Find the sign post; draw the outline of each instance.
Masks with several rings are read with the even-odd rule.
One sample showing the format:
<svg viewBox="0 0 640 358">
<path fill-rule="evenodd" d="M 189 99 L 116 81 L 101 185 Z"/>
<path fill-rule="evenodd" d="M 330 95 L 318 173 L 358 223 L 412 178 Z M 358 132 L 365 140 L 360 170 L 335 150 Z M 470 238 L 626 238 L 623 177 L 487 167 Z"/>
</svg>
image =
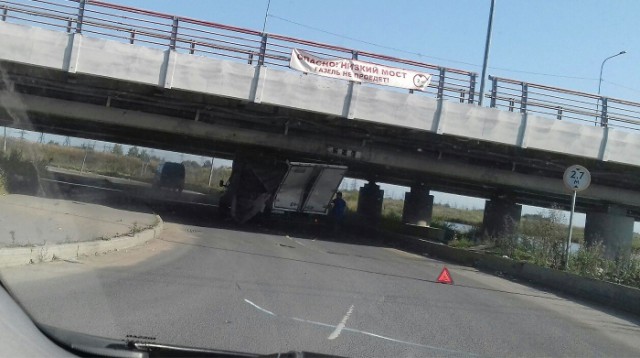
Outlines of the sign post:
<svg viewBox="0 0 640 358">
<path fill-rule="evenodd" d="M 573 224 L 573 219 L 577 194 L 578 191 L 583 191 L 589 187 L 591 180 L 590 172 L 584 167 L 580 165 L 573 165 L 566 169 L 563 178 L 564 184 L 573 192 L 570 216 L 569 221 L 569 228 L 564 260 L 564 269 L 567 270 L 569 261 L 569 254 L 571 245 Z"/>
</svg>

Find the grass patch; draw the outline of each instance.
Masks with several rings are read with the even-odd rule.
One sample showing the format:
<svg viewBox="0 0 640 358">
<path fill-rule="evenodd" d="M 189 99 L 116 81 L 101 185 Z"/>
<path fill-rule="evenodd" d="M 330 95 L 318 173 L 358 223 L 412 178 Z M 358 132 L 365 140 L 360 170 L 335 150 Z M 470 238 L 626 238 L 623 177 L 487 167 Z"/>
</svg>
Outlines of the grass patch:
<svg viewBox="0 0 640 358">
<path fill-rule="evenodd" d="M 433 221 L 452 222 L 474 226 L 480 226 L 482 223 L 484 211 L 480 209 L 464 209 L 452 207 L 447 204 L 434 204 L 432 217 Z"/>
<path fill-rule="evenodd" d="M 468 248 L 476 245 L 476 243 L 475 242 L 465 238 L 461 238 L 463 239 L 456 239 L 449 242 L 448 245 L 452 247 L 459 248 Z"/>
</svg>

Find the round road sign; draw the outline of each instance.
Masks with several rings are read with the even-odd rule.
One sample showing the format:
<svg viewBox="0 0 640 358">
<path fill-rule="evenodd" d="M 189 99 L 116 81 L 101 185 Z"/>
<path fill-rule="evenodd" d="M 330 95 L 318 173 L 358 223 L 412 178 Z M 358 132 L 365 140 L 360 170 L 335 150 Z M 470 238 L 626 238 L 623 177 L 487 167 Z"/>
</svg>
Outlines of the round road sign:
<svg viewBox="0 0 640 358">
<path fill-rule="evenodd" d="M 570 189 L 574 191 L 580 191 L 584 190 L 588 188 L 591 182 L 591 176 L 589 171 L 584 167 L 580 165 L 572 165 L 566 169 L 563 178 L 565 185 Z"/>
</svg>

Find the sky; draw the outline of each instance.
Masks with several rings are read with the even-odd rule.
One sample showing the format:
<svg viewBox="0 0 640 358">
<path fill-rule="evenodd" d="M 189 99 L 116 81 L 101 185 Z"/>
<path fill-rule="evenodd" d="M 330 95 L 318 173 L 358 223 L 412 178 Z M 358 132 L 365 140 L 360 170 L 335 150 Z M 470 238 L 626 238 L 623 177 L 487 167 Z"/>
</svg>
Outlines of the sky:
<svg viewBox="0 0 640 358">
<path fill-rule="evenodd" d="M 265 32 L 294 37 L 476 72 L 481 73 L 490 4 L 490 0 L 397 0 L 393 1 L 371 0 L 326 0 L 322 1 L 284 0 L 271 0 L 267 14 L 268 0 L 107 0 L 114 3 L 261 31 L 266 19 Z M 625 50 L 626 54 L 611 59 L 605 64 L 601 93 L 606 96 L 640 102 L 640 72 L 636 69 L 640 59 L 640 38 L 635 34 L 640 13 L 640 1 L 634 0 L 597 1 L 593 0 L 496 0 L 488 73 L 492 75 L 591 93 L 597 93 L 600 65 L 605 58 Z M 436 202 L 449 203 L 461 207 L 482 208 L 485 200 L 466 198 L 436 192 Z M 401 198 L 406 188 L 383 186 L 389 196 Z M 540 208 L 525 207 L 523 213 L 539 213 Z M 576 225 L 584 225 L 584 215 L 577 215 Z M 166 153 L 168 159 L 176 159 L 178 155 Z"/>
</svg>

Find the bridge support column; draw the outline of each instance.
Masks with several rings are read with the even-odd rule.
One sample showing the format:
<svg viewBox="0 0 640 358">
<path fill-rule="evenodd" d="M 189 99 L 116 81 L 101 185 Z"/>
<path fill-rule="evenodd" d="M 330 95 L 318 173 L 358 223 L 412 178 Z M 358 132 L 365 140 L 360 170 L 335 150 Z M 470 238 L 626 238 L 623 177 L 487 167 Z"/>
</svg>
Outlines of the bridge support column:
<svg viewBox="0 0 640 358">
<path fill-rule="evenodd" d="M 403 223 L 421 226 L 427 226 L 431 223 L 434 197 L 433 195 L 429 195 L 429 188 L 417 185 L 411 187 L 411 191 L 404 194 L 405 195 L 402 219 Z"/>
<path fill-rule="evenodd" d="M 522 206 L 514 203 L 508 200 L 497 198 L 486 201 L 482 226 L 482 232 L 490 237 L 498 237 L 513 234 L 517 228 L 521 217 Z"/>
<path fill-rule="evenodd" d="M 357 206 L 357 213 L 367 218 L 377 221 L 381 217 L 384 191 L 374 182 L 369 182 L 360 188 Z"/>
<path fill-rule="evenodd" d="M 630 251 L 633 237 L 634 218 L 626 216 L 626 209 L 615 206 L 609 206 L 602 212 L 587 212 L 585 226 L 585 241 L 587 245 L 594 244 L 601 241 L 605 248 L 605 257 L 612 259 L 616 259 L 619 255 Z"/>
</svg>

